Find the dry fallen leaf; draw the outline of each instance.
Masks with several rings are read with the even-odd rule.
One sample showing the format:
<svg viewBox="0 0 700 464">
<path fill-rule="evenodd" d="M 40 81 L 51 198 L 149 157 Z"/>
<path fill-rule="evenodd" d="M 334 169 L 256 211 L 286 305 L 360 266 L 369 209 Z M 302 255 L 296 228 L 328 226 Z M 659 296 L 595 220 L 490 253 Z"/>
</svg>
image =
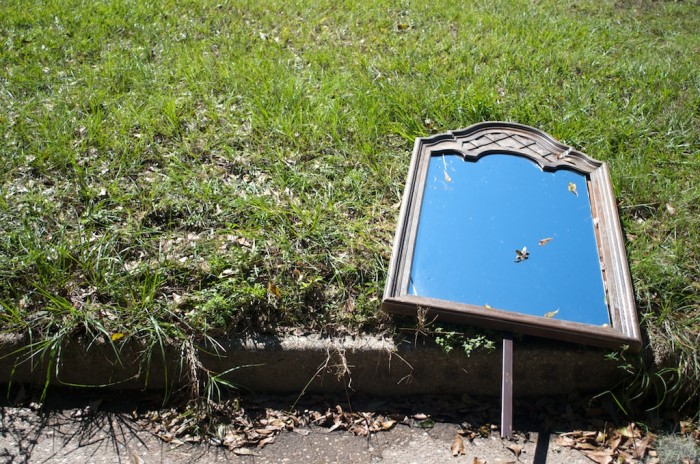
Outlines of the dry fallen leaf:
<svg viewBox="0 0 700 464">
<path fill-rule="evenodd" d="M 595 438 L 595 442 L 598 444 L 603 444 L 607 441 L 608 437 L 606 433 L 598 432 L 598 433 Z"/>
<path fill-rule="evenodd" d="M 341 422 L 337 421 L 339 422 L 335 422 L 328 430 L 328 434 L 329 433 L 341 428 L 341 427 L 344 428 L 347 426 Z"/>
<path fill-rule="evenodd" d="M 555 441 L 555 442 L 558 446 L 567 447 L 572 447 L 575 445 L 575 441 L 570 437 L 566 436 L 558 436 Z"/>
<path fill-rule="evenodd" d="M 273 282 L 269 282 L 268 287 L 268 294 L 273 295 L 277 300 L 281 299 L 281 293 L 279 289 Z"/>
<path fill-rule="evenodd" d="M 641 459 L 645 457 L 651 438 L 648 436 L 643 439 L 635 442 L 633 450 L 633 454 L 634 458 Z"/>
<path fill-rule="evenodd" d="M 687 420 L 683 421 L 679 421 L 680 429 L 682 434 L 690 434 L 692 435 L 700 431 L 700 429 L 696 428 L 695 424 L 691 421 L 690 420 Z"/>
<path fill-rule="evenodd" d="M 256 456 L 259 454 L 254 451 L 248 448 L 235 448 L 232 450 L 236 455 L 245 456 Z"/>
<path fill-rule="evenodd" d="M 453 442 L 451 447 L 451 451 L 453 456 L 464 455 L 465 453 L 465 446 L 462 437 L 458 434 L 456 434 Z"/>
<path fill-rule="evenodd" d="M 609 445 L 611 449 L 611 451 L 616 452 L 618 447 L 619 447 L 623 437 L 617 436 L 610 440 Z"/>
<path fill-rule="evenodd" d="M 592 460 L 598 464 L 609 464 L 613 461 L 613 457 L 611 452 L 607 451 L 582 451 L 588 458 Z"/>
<path fill-rule="evenodd" d="M 145 464 L 145 463 L 144 459 L 132 451 L 130 451 L 130 455 L 132 463 L 135 464 Z"/>
<path fill-rule="evenodd" d="M 383 421 L 379 423 L 381 430 L 389 430 L 393 428 L 397 423 L 397 421 L 395 420 L 386 420 L 388 421 Z"/>
<path fill-rule="evenodd" d="M 448 183 L 452 182 L 452 180 L 450 176 L 448 175 L 447 171 L 444 171 L 444 177 L 446 182 Z"/>
<path fill-rule="evenodd" d="M 267 427 L 270 427 L 276 430 L 280 430 L 284 428 L 286 424 L 285 423 L 284 421 L 278 418 L 276 418 L 268 422 Z"/>
<path fill-rule="evenodd" d="M 538 244 L 540 245 L 538 246 L 543 246 L 549 243 L 552 239 L 553 238 L 550 237 L 546 238 L 539 240 Z"/>
<path fill-rule="evenodd" d="M 486 460 L 481 458 L 475 457 L 474 458 L 471 464 L 486 464 L 487 462 Z"/>
<path fill-rule="evenodd" d="M 220 278 L 224 278 L 229 276 L 235 274 L 235 270 L 231 269 L 225 269 L 220 273 L 218 277 Z"/>
<path fill-rule="evenodd" d="M 519 457 L 522 452 L 523 447 L 521 445 L 514 444 L 507 446 L 507 450 L 508 449 L 514 453 L 516 457 Z"/>
<path fill-rule="evenodd" d="M 258 443 L 258 448 L 262 449 L 263 448 L 268 444 L 274 443 L 275 439 L 275 438 L 273 435 L 262 440 Z"/>
<path fill-rule="evenodd" d="M 117 341 L 125 337 L 125 335 L 124 333 L 116 332 L 118 333 L 113 333 L 111 336 L 111 340 L 113 341 Z"/>
<path fill-rule="evenodd" d="M 616 430 L 616 432 L 620 434 L 622 436 L 628 438 L 640 438 L 640 433 L 638 429 L 636 429 L 636 424 L 632 423 L 631 423 L 626 427 L 622 427 Z"/>
</svg>

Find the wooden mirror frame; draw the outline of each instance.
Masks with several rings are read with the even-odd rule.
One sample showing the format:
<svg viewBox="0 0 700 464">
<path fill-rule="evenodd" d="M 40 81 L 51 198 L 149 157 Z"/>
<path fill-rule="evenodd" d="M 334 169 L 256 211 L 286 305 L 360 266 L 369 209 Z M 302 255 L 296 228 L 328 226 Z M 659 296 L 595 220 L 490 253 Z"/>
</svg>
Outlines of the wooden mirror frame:
<svg viewBox="0 0 700 464">
<path fill-rule="evenodd" d="M 484 122 L 457 131 L 416 139 L 401 206 L 382 305 L 383 311 L 414 316 L 421 307 L 440 320 L 456 322 L 614 349 L 626 347 L 637 352 L 641 347 L 641 339 L 632 285 L 617 208 L 607 165 L 561 143 L 542 131 L 520 124 L 504 122 Z M 606 327 L 534 316 L 505 310 L 487 309 L 481 306 L 412 295 L 408 293 L 414 250 L 429 162 L 433 155 L 460 155 L 469 162 L 489 154 L 511 154 L 527 158 L 547 172 L 564 168 L 586 175 L 589 192 L 591 212 L 611 324 Z"/>
</svg>

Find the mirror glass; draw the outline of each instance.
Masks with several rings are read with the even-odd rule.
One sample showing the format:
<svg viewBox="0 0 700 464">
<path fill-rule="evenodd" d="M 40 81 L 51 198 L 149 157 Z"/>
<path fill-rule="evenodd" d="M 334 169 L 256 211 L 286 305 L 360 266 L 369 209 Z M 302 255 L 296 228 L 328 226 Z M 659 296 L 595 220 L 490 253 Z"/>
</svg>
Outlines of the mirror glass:
<svg viewBox="0 0 700 464">
<path fill-rule="evenodd" d="M 407 294 L 415 295 L 538 316 L 601 326 L 610 324 L 589 196 L 586 175 L 569 170 L 544 171 L 530 159 L 510 154 L 489 154 L 474 162 L 465 160 L 460 155 L 441 154 L 431 156 L 423 195 Z"/>
</svg>

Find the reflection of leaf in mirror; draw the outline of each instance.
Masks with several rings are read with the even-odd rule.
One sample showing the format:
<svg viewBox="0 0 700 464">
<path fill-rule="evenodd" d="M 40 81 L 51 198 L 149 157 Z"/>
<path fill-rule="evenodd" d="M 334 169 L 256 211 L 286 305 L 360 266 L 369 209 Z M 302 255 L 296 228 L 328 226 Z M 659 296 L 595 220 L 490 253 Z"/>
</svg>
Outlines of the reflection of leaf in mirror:
<svg viewBox="0 0 700 464">
<path fill-rule="evenodd" d="M 452 180 L 450 176 L 448 175 L 447 170 L 447 165 L 444 154 L 442 157 L 444 169 L 444 177 L 446 182 L 448 183 L 452 182 Z"/>
<path fill-rule="evenodd" d="M 549 312 L 545 313 L 544 316 L 546 318 L 552 318 L 558 314 L 559 310 L 560 309 L 556 309 L 556 310 Z"/>
<path fill-rule="evenodd" d="M 577 198 L 578 196 L 578 194 L 576 184 L 572 182 L 569 182 L 568 185 L 568 190 L 573 193 Z"/>
<path fill-rule="evenodd" d="M 515 249 L 516 255 L 515 263 L 528 259 L 529 255 L 529 253 L 526 246 L 525 246 L 520 250 Z"/>
<path fill-rule="evenodd" d="M 549 243 L 552 239 L 553 238 L 550 237 L 546 238 L 539 240 L 539 246 L 543 246 Z"/>
</svg>

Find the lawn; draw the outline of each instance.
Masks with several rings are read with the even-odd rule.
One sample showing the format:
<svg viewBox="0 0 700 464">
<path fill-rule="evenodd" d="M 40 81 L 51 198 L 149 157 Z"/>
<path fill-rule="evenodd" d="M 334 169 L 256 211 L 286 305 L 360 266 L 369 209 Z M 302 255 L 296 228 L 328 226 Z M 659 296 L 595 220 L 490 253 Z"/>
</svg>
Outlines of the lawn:
<svg viewBox="0 0 700 464">
<path fill-rule="evenodd" d="M 506 120 L 531 125 L 611 166 L 646 346 L 640 358 L 615 353 L 629 369 L 629 394 L 670 390 L 666 399 L 698 401 L 700 379 L 700 99 L 700 7 L 696 2 L 635 0 L 605 1 L 336 1 L 318 0 L 226 1 L 7 1 L 0 3 L 0 320 L 4 332 L 31 333 L 34 340 L 60 340 L 67 336 L 107 337 L 118 343 L 131 337 L 173 342 L 232 332 L 284 331 L 288 328 L 344 333 L 396 331 L 394 319 L 378 311 L 413 139 L 487 120 Z"/>
</svg>

